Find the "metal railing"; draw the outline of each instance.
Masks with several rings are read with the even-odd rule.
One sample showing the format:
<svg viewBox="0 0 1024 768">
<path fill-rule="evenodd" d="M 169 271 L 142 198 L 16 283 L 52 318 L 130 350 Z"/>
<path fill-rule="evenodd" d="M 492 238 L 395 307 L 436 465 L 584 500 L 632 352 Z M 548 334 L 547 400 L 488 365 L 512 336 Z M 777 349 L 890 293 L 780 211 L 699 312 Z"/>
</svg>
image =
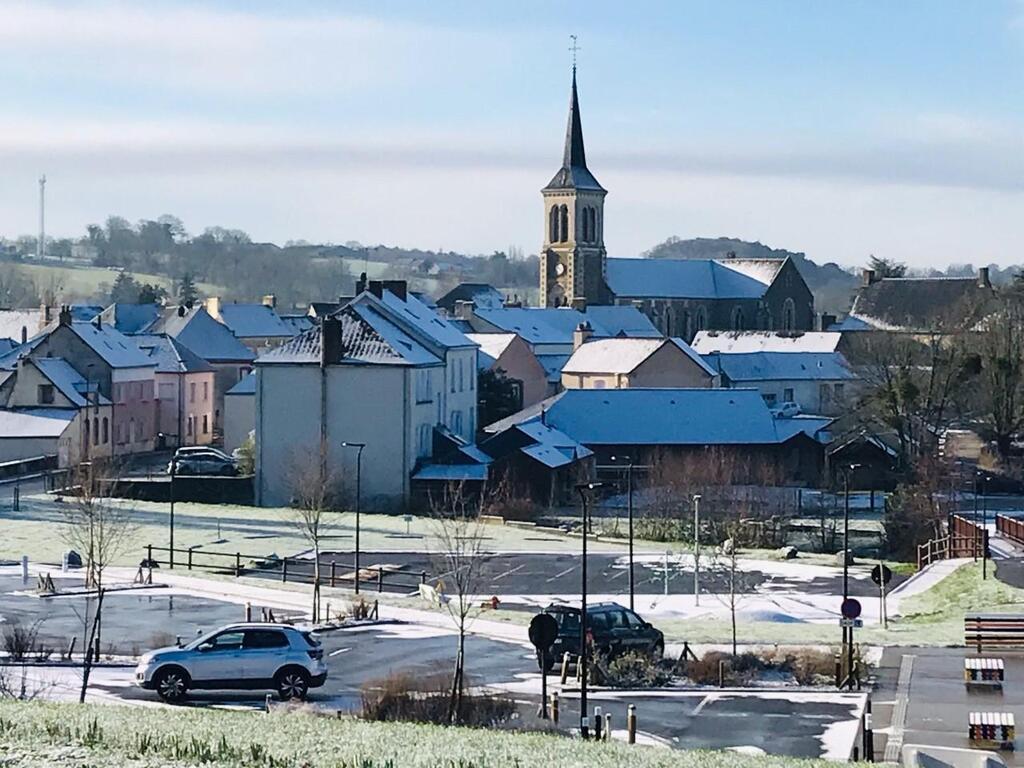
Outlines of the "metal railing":
<svg viewBox="0 0 1024 768">
<path fill-rule="evenodd" d="M 997 514 L 995 519 L 997 532 L 1018 544 L 1024 544 L 1024 521 L 1006 516 L 1001 514 Z"/>
<path fill-rule="evenodd" d="M 313 558 L 269 558 L 239 553 L 209 551 L 197 547 L 174 548 L 146 545 L 146 559 L 154 567 L 170 567 L 233 574 L 236 578 L 244 575 L 273 576 L 283 582 L 313 584 L 315 573 Z M 429 582 L 427 571 L 416 573 L 396 570 L 383 566 L 361 567 L 357 576 L 354 562 L 333 560 L 327 561 L 320 559 L 320 582 L 322 586 L 355 588 L 358 577 L 360 589 L 374 588 L 378 591 L 417 592 L 421 584 Z"/>
<path fill-rule="evenodd" d="M 983 544 L 981 535 L 967 535 L 957 534 L 933 539 L 917 546 L 917 569 L 919 570 L 936 561 L 959 557 L 970 556 L 974 553 L 980 555 L 987 543 L 987 534 Z"/>
</svg>

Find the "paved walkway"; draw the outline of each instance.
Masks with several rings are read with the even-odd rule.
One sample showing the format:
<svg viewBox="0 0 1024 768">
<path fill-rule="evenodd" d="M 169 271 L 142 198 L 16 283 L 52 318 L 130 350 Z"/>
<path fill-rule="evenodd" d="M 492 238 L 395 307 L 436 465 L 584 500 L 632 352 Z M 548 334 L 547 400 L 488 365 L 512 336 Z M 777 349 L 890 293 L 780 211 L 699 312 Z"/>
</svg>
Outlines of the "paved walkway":
<svg viewBox="0 0 1024 768">
<path fill-rule="evenodd" d="M 923 593 L 932 588 L 948 576 L 967 563 L 972 562 L 970 558 L 953 559 L 936 561 L 915 574 L 895 588 L 887 595 L 888 609 L 891 616 L 899 615 L 900 604 L 903 599 Z"/>
</svg>

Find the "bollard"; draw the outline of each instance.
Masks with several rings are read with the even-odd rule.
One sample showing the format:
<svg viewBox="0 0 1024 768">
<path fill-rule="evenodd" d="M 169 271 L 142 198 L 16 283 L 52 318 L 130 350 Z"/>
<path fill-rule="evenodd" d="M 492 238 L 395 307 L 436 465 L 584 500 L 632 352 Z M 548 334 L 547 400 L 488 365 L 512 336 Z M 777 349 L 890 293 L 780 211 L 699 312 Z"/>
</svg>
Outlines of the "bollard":
<svg viewBox="0 0 1024 768">
<path fill-rule="evenodd" d="M 602 710 L 601 706 L 595 706 L 594 711 L 594 741 L 602 741 L 602 727 L 603 723 Z"/>
<path fill-rule="evenodd" d="M 383 577 L 384 573 L 382 567 L 377 567 L 377 580 L 378 592 L 383 592 Z"/>
<path fill-rule="evenodd" d="M 282 582 L 287 582 L 287 578 L 288 560 L 286 556 L 282 562 Z"/>
<path fill-rule="evenodd" d="M 840 654 L 835 654 L 835 684 L 837 688 L 842 688 L 842 663 Z"/>
<path fill-rule="evenodd" d="M 240 576 L 241 570 L 240 553 L 236 552 L 235 570 L 235 574 L 236 578 Z"/>
<path fill-rule="evenodd" d="M 636 704 L 629 704 L 627 712 L 627 742 L 630 744 L 636 744 Z"/>
<path fill-rule="evenodd" d="M 604 718 L 604 727 L 603 729 L 604 739 L 607 743 L 611 741 L 611 713 L 605 713 Z"/>
<path fill-rule="evenodd" d="M 152 545 L 150 544 L 151 545 L 147 545 L 147 561 L 151 563 L 153 562 L 152 551 Z"/>
<path fill-rule="evenodd" d="M 868 697 L 865 709 L 863 731 L 863 753 L 865 761 L 874 763 L 873 721 L 871 699 Z"/>
<path fill-rule="evenodd" d="M 556 726 L 559 721 L 559 694 L 556 692 L 552 692 L 550 696 L 551 719 Z"/>
<path fill-rule="evenodd" d="M 22 578 L 23 582 L 27 582 L 29 575 L 29 559 L 27 555 L 23 555 L 21 559 L 21 564 Z"/>
<path fill-rule="evenodd" d="M 336 561 L 332 560 L 330 566 L 330 585 L 333 589 L 336 585 Z"/>
<path fill-rule="evenodd" d="M 187 569 L 192 571 L 193 565 L 193 546 L 189 546 L 187 552 Z"/>
<path fill-rule="evenodd" d="M 569 653 L 565 652 L 563 656 L 560 679 L 561 685 L 565 685 L 568 677 L 569 665 Z"/>
<path fill-rule="evenodd" d="M 422 584 L 426 584 L 427 582 L 427 575 L 426 571 L 421 571 L 420 578 L 420 583 Z"/>
<path fill-rule="evenodd" d="M 718 678 L 719 680 L 719 688 L 723 688 L 725 683 L 725 660 L 721 659 L 719 662 Z"/>
<path fill-rule="evenodd" d="M 252 607 L 251 603 L 247 601 L 244 605 L 244 610 L 245 622 L 250 623 L 252 620 Z"/>
</svg>

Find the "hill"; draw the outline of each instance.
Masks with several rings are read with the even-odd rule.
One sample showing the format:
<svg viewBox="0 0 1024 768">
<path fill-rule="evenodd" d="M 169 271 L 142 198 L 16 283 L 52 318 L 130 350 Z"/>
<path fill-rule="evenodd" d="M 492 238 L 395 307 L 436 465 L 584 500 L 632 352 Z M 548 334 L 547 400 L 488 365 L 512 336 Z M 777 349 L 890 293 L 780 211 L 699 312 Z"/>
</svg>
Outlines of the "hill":
<svg viewBox="0 0 1024 768">
<path fill-rule="evenodd" d="M 642 254 L 645 258 L 696 259 L 725 258 L 730 252 L 739 258 L 791 258 L 815 296 L 815 306 L 816 310 L 842 314 L 849 308 L 857 282 L 857 277 L 834 263 L 818 264 L 808 258 L 804 253 L 772 248 L 759 242 L 751 242 L 727 237 L 682 239 L 677 237 L 671 237 Z"/>
</svg>

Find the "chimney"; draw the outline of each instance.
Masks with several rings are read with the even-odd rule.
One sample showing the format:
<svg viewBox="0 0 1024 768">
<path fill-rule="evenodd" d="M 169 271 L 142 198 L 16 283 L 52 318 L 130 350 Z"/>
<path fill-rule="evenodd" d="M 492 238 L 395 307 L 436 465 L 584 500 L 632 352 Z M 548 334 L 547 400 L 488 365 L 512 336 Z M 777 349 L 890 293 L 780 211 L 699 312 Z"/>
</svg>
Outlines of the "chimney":
<svg viewBox="0 0 1024 768">
<path fill-rule="evenodd" d="M 94 324 L 97 329 L 102 329 L 102 322 L 101 315 L 98 314 L 94 319 Z"/>
<path fill-rule="evenodd" d="M 472 319 L 473 317 L 474 302 L 470 300 L 457 300 L 454 305 L 455 317 L 458 319 L 467 321 Z"/>
<path fill-rule="evenodd" d="M 403 280 L 385 280 L 383 283 L 383 288 L 398 297 L 401 301 L 406 302 L 408 293 L 407 282 Z"/>
<path fill-rule="evenodd" d="M 262 305 L 272 309 L 276 309 L 276 296 L 273 294 L 269 294 L 262 297 Z"/>
<path fill-rule="evenodd" d="M 220 297 L 217 297 L 208 297 L 204 302 L 204 306 L 208 314 L 215 319 L 219 321 L 221 320 L 221 301 Z"/>
<path fill-rule="evenodd" d="M 27 326 L 22 326 L 21 331 L 21 343 L 24 344 L 27 342 L 28 336 L 27 330 Z"/>
<path fill-rule="evenodd" d="M 578 349 L 589 340 L 593 333 L 590 323 L 585 321 L 585 322 L 579 324 L 573 334 L 573 349 L 574 351 Z"/>
<path fill-rule="evenodd" d="M 186 306 L 180 304 L 177 308 L 177 313 L 178 317 L 183 317 L 186 313 Z"/>
<path fill-rule="evenodd" d="M 876 271 L 872 269 L 864 269 L 862 273 L 862 286 L 868 286 L 874 283 L 878 280 Z"/>
<path fill-rule="evenodd" d="M 816 313 L 815 320 L 815 331 L 827 331 L 829 327 L 837 322 L 837 316 L 826 312 Z"/>
<path fill-rule="evenodd" d="M 379 299 L 382 299 L 383 289 L 383 282 L 379 280 L 370 280 L 367 284 L 367 290 L 373 295 Z"/>
<path fill-rule="evenodd" d="M 60 326 L 70 326 L 72 321 L 72 317 L 69 305 L 62 305 L 59 313 L 58 320 Z"/>
<path fill-rule="evenodd" d="M 990 275 L 990 268 L 986 266 L 978 268 L 978 288 L 991 288 Z"/>
<path fill-rule="evenodd" d="M 359 295 L 364 292 L 367 288 L 367 272 L 362 272 L 356 282 L 355 287 L 355 295 Z"/>
<path fill-rule="evenodd" d="M 44 302 L 40 307 L 41 317 L 40 330 L 44 327 L 52 322 L 52 309 L 49 304 Z"/>
<path fill-rule="evenodd" d="M 571 308 L 582 313 L 586 311 L 587 301 L 585 297 L 576 297 L 571 300 Z"/>
<path fill-rule="evenodd" d="M 321 325 L 321 353 L 320 362 L 321 368 L 340 360 L 343 351 L 342 338 L 342 325 L 340 319 L 333 317 L 325 317 Z"/>
</svg>

